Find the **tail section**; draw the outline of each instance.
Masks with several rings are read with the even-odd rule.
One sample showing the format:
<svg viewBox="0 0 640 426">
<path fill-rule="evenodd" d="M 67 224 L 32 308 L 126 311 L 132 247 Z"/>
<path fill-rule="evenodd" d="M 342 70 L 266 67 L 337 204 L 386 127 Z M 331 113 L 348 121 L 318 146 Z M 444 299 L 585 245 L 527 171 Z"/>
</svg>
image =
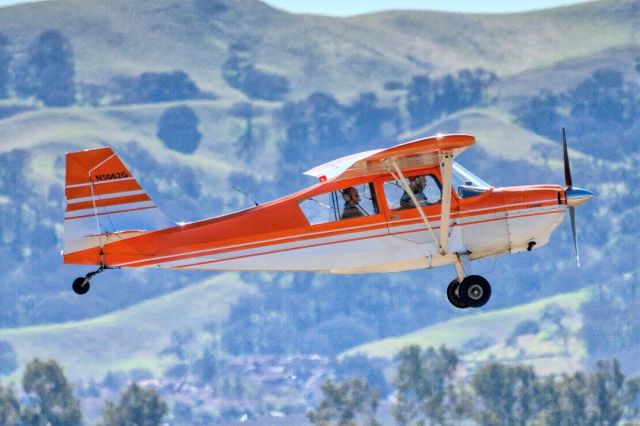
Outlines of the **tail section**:
<svg viewBox="0 0 640 426">
<path fill-rule="evenodd" d="M 66 202 L 64 229 L 64 240 L 65 262 L 68 254 L 89 249 L 101 248 L 116 236 L 120 240 L 138 235 L 144 232 L 172 225 L 160 211 L 130 172 L 110 147 L 74 152 L 66 154 L 65 198 Z M 94 259 L 86 262 L 100 264 L 100 259 Z"/>
</svg>

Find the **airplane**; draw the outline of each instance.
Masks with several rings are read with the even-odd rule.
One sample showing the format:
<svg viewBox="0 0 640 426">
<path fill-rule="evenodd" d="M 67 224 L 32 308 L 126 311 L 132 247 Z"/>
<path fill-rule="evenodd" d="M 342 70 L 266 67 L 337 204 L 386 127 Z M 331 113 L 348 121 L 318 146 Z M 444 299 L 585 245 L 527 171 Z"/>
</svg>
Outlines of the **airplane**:
<svg viewBox="0 0 640 426">
<path fill-rule="evenodd" d="M 99 265 L 98 269 L 74 280 L 72 287 L 76 294 L 88 293 L 92 277 L 108 268 L 157 268 L 256 271 L 299 271 L 344 274 L 381 273 L 432 268 L 453 264 L 456 276 L 447 287 L 447 298 L 455 308 L 477 308 L 486 304 L 491 296 L 491 285 L 483 276 L 473 274 L 471 260 L 534 250 L 544 246 L 569 210 L 576 257 L 579 263 L 574 208 L 590 200 L 594 194 L 586 189 L 573 187 L 565 132 L 563 128 L 563 145 L 565 185 L 532 185 L 496 188 L 486 183 L 453 160 L 475 142 L 474 136 L 463 134 L 441 134 L 400 144 L 384 149 L 369 150 L 337 159 L 308 170 L 305 174 L 318 179 L 315 185 L 277 200 L 236 212 L 189 223 L 172 223 L 160 211 L 130 171 L 110 147 L 66 153 L 64 240 L 64 264 Z"/>
</svg>

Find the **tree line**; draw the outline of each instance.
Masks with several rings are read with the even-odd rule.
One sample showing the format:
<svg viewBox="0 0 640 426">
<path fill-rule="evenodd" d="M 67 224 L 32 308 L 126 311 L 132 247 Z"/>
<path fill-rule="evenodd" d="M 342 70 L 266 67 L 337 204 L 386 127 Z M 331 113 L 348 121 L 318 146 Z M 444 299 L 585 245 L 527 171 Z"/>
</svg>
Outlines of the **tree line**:
<svg viewBox="0 0 640 426">
<path fill-rule="evenodd" d="M 540 376 L 530 366 L 489 362 L 477 369 L 470 378 L 461 377 L 459 357 L 452 351 L 443 347 L 422 349 L 418 346 L 408 346 L 396 356 L 396 367 L 393 380 L 394 390 L 391 409 L 391 414 L 397 425 L 422 425 L 426 424 L 453 425 L 474 422 L 479 424 L 496 426 L 542 424 L 553 425 L 591 425 L 595 426 L 616 425 L 623 421 L 636 423 L 640 418 L 640 377 L 627 379 L 622 372 L 618 360 L 599 361 L 591 373 L 577 372 L 571 374 Z M 380 401 L 380 392 L 361 377 L 352 377 L 341 382 L 327 381 L 322 387 L 322 397 L 318 405 L 308 412 L 308 419 L 315 425 L 353 425 L 358 424 L 377 425 L 381 424 L 376 416 Z"/>
<path fill-rule="evenodd" d="M 43 425 L 58 426 L 78 426 L 84 424 L 79 400 L 74 396 L 72 387 L 59 364 L 54 360 L 43 361 L 35 357 L 26 367 L 22 377 L 22 385 L 23 395 L 17 395 L 12 385 L 4 386 L 0 383 L 0 424 L 4 426 L 39 426 Z M 154 389 L 149 387 L 144 388 L 133 382 L 123 393 L 117 402 L 105 401 L 101 420 L 98 425 L 105 426 L 141 425 L 148 426 L 159 425 L 167 412 L 167 406 Z"/>
<path fill-rule="evenodd" d="M 621 71 L 606 68 L 597 70 L 573 88 L 562 92 L 556 93 L 546 90 L 523 100 L 512 112 L 521 125 L 539 134 L 558 141 L 559 128 L 566 127 L 569 131 L 569 135 L 577 140 L 576 148 L 590 154 L 612 159 L 617 158 L 631 149 L 635 151 L 635 136 L 639 128 L 640 116 L 640 86 L 626 79 Z"/>
<path fill-rule="evenodd" d="M 179 70 L 168 72 L 145 72 L 136 76 L 119 75 L 102 85 L 79 83 L 75 81 L 75 68 L 74 53 L 70 40 L 57 30 L 48 30 L 43 32 L 30 44 L 25 53 L 13 54 L 15 49 L 6 35 L 0 32 L 0 99 L 7 99 L 14 96 L 18 98 L 34 98 L 49 107 L 67 107 L 78 103 L 87 105 L 149 103 L 193 99 L 214 99 L 216 95 L 200 90 L 186 72 Z"/>
</svg>

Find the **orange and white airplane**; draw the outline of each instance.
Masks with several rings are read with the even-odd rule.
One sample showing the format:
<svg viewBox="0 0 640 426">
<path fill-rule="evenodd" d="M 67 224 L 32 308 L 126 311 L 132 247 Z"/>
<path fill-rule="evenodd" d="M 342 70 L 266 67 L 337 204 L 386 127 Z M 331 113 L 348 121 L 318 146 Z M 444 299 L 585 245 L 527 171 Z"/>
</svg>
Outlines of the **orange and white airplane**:
<svg viewBox="0 0 640 426">
<path fill-rule="evenodd" d="M 64 262 L 68 264 L 99 265 L 98 269 L 74 280 L 72 289 L 79 294 L 87 293 L 93 275 L 110 268 L 143 267 L 186 269 L 260 271 L 309 271 L 348 274 L 402 271 L 454 264 L 456 278 L 448 285 L 448 300 L 457 308 L 480 307 L 490 299 L 491 287 L 485 278 L 471 273 L 470 261 L 491 256 L 528 251 L 545 245 L 554 229 L 563 221 L 567 207 L 570 212 L 576 250 L 574 208 L 593 197 L 592 192 L 572 186 L 565 136 L 563 131 L 566 188 L 556 185 L 540 185 L 493 188 L 455 162 L 454 158 L 476 142 L 474 136 L 458 134 L 435 136 L 381 149 L 358 153 L 323 164 L 306 172 L 320 181 L 314 186 L 274 201 L 234 213 L 190 223 L 171 223 L 158 209 L 130 171 L 109 147 L 68 153 L 66 157 L 66 204 L 64 228 Z"/>
</svg>

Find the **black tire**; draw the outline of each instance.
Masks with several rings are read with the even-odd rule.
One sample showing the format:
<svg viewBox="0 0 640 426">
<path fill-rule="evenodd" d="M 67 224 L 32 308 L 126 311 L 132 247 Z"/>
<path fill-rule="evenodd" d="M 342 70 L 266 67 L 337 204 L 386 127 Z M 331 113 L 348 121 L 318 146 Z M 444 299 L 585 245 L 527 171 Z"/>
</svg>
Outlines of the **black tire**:
<svg viewBox="0 0 640 426">
<path fill-rule="evenodd" d="M 458 294 L 463 303 L 467 304 L 469 307 L 478 308 L 485 305 L 489 300 L 491 296 L 491 287 L 488 281 L 480 275 L 470 275 L 463 280 L 458 289 Z"/>
<path fill-rule="evenodd" d="M 83 295 L 87 293 L 90 289 L 90 285 L 89 281 L 85 281 L 85 277 L 77 277 L 73 282 L 72 287 L 74 292 L 79 295 Z"/>
<path fill-rule="evenodd" d="M 458 280 L 454 279 L 448 286 L 447 291 L 447 297 L 449 301 L 453 306 L 457 308 L 462 309 L 468 308 L 468 305 L 462 301 L 458 294 L 459 284 Z"/>
</svg>

